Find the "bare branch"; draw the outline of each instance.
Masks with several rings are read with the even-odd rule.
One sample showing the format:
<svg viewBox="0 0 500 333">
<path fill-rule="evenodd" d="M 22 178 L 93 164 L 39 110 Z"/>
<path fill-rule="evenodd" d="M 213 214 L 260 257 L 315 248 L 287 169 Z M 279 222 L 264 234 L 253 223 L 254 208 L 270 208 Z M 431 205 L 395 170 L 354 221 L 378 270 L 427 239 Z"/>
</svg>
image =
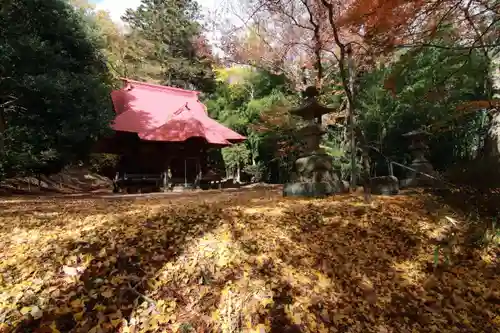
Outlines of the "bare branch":
<svg viewBox="0 0 500 333">
<path fill-rule="evenodd" d="M 340 55 L 338 64 L 339 64 L 340 73 L 344 90 L 345 88 L 346 95 L 351 106 L 353 105 L 353 99 L 352 92 L 349 88 L 347 76 L 347 72 L 345 67 L 346 53 L 346 45 L 341 42 L 338 29 L 334 19 L 334 10 L 333 5 L 326 0 L 321 0 L 321 3 L 327 8 L 328 12 L 328 18 L 333 34 L 335 42 L 338 47 L 340 51 Z"/>
<path fill-rule="evenodd" d="M 309 8 L 308 0 L 301 0 L 305 7 L 309 15 L 309 21 L 314 28 L 314 36 L 313 38 L 315 46 L 314 47 L 314 51 L 316 63 L 317 76 L 316 77 L 316 87 L 319 88 L 322 86 L 323 76 L 323 68 L 321 62 L 321 51 L 322 47 L 321 43 L 320 28 L 319 23 L 315 22 L 313 14 L 310 7 Z"/>
<path fill-rule="evenodd" d="M 473 49 L 490 48 L 500 47 L 500 43 L 496 43 L 484 45 L 474 45 L 459 47 L 461 46 L 449 46 L 436 44 L 426 43 L 420 43 L 416 44 L 408 44 L 396 45 L 395 48 L 412 48 L 419 47 L 423 48 L 427 47 L 432 48 L 446 49 L 450 50 L 465 51 Z"/>
</svg>

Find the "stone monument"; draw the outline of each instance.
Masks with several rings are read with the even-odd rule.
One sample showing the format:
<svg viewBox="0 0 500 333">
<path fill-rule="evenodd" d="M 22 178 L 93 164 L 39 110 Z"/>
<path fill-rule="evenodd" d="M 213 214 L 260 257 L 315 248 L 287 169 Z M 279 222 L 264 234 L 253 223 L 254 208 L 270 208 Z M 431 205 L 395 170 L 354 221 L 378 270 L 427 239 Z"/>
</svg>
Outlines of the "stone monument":
<svg viewBox="0 0 500 333">
<path fill-rule="evenodd" d="M 339 171 L 334 170 L 333 162 L 333 158 L 320 148 L 321 136 L 325 133 L 321 126 L 321 119 L 322 115 L 335 111 L 320 104 L 317 100 L 318 92 L 315 87 L 308 87 L 304 93 L 305 100 L 302 106 L 290 111 L 295 115 L 299 116 L 309 123 L 305 127 L 299 130 L 299 136 L 303 138 L 304 142 L 304 146 L 302 156 L 295 161 L 295 173 L 292 178 L 292 182 L 284 185 L 283 196 L 289 196 L 322 197 L 333 194 L 344 192 L 344 185 L 339 176 Z"/>
<path fill-rule="evenodd" d="M 426 143 L 429 133 L 422 131 L 412 131 L 403 135 L 411 140 L 411 144 L 409 148 L 413 156 L 413 160 L 410 166 L 413 170 L 409 170 L 407 178 L 402 180 L 401 187 L 407 187 L 430 186 L 435 184 L 435 179 L 431 178 L 427 176 L 435 177 L 435 172 L 430 162 L 425 157 L 425 155 L 428 151 L 428 147 Z"/>
</svg>

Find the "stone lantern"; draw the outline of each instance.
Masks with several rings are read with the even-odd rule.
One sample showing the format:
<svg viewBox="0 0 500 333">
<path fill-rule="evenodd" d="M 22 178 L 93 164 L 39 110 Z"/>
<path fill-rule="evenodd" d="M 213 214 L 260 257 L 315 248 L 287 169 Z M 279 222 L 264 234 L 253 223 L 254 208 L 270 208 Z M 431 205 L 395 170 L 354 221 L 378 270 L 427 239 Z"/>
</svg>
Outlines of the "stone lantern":
<svg viewBox="0 0 500 333">
<path fill-rule="evenodd" d="M 403 180 L 401 185 L 404 187 L 425 186 L 434 184 L 435 180 L 425 175 L 435 177 L 434 169 L 430 163 L 426 158 L 425 155 L 428 151 L 428 147 L 426 143 L 429 133 L 422 131 L 412 131 L 402 135 L 412 141 L 409 147 L 413 157 L 410 167 L 414 170 L 409 170 L 407 178 Z"/>
<path fill-rule="evenodd" d="M 304 139 L 304 146 L 302 155 L 295 163 L 295 173 L 291 183 L 284 184 L 283 196 L 294 196 L 321 197 L 345 191 L 343 184 L 333 166 L 333 158 L 320 148 L 321 137 L 325 132 L 321 127 L 321 118 L 324 114 L 333 112 L 334 110 L 320 104 L 317 100 L 318 92 L 315 87 L 309 87 L 304 91 L 305 102 L 298 108 L 290 111 L 291 113 L 297 115 L 309 123 L 299 131 L 298 135 Z"/>
</svg>

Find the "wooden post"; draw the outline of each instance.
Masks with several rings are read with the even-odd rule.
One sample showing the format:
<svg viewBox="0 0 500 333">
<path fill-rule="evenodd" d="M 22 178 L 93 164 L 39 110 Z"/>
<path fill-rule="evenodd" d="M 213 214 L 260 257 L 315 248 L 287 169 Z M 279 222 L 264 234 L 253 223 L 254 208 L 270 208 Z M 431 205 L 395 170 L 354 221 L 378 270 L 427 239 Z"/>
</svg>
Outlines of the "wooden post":
<svg viewBox="0 0 500 333">
<path fill-rule="evenodd" d="M 184 158 L 184 173 L 185 183 L 185 187 L 184 187 L 186 190 L 187 186 L 187 158 Z"/>
<path fill-rule="evenodd" d="M 163 173 L 163 192 L 167 192 L 168 181 L 167 177 L 168 179 L 168 172 L 166 169 Z"/>
<path fill-rule="evenodd" d="M 240 173 L 241 175 L 240 168 L 240 164 L 238 160 L 237 167 L 236 180 L 238 184 L 241 183 L 240 178 Z"/>
<path fill-rule="evenodd" d="M 113 180 L 113 193 L 119 193 L 118 180 L 119 182 L 119 172 L 118 170 L 115 174 L 115 176 Z"/>
<path fill-rule="evenodd" d="M 169 183 L 171 175 L 170 172 L 170 166 L 171 160 L 170 156 L 167 160 L 165 170 L 163 174 L 163 192 L 165 192 L 169 191 Z"/>
<path fill-rule="evenodd" d="M 199 187 L 201 188 L 202 171 L 200 158 L 198 155 L 197 162 L 197 168 L 198 174 L 197 181 L 195 187 L 195 188 Z"/>
</svg>

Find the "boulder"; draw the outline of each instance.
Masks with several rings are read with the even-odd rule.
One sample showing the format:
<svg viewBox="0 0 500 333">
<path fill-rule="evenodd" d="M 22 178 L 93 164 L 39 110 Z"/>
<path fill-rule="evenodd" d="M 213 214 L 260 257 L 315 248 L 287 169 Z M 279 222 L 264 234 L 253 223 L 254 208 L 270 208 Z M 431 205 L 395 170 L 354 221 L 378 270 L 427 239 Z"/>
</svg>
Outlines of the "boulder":
<svg viewBox="0 0 500 333">
<path fill-rule="evenodd" d="M 336 185 L 336 183 L 330 182 L 297 182 L 295 183 L 288 183 L 284 185 L 283 190 L 283 196 L 315 197 L 316 198 L 323 197 L 344 192 L 344 189 Z"/>
</svg>

